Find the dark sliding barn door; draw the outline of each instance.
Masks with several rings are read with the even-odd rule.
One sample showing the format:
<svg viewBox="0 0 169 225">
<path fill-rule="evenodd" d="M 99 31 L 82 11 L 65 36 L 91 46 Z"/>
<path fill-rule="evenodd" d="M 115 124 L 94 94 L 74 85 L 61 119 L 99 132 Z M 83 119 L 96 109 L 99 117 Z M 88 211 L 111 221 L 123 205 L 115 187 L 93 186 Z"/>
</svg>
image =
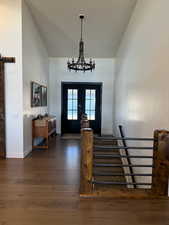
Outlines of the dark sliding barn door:
<svg viewBox="0 0 169 225">
<path fill-rule="evenodd" d="M 0 158 L 5 158 L 6 156 L 6 147 L 5 126 L 6 128 L 5 123 L 5 63 L 15 63 L 15 58 L 11 57 L 1 57 L 1 54 L 0 56 Z"/>
<path fill-rule="evenodd" d="M 0 61 L 0 158 L 4 158 L 5 156 L 6 151 L 5 148 L 5 94 L 4 85 L 5 87 L 4 82 L 4 63 Z"/>
<path fill-rule="evenodd" d="M 100 134 L 101 132 L 101 104 L 102 84 L 100 83 L 62 83 L 62 134 L 67 133 L 80 133 L 80 128 L 81 114 L 86 113 L 90 122 L 90 126 L 94 131 L 95 133 Z"/>
</svg>

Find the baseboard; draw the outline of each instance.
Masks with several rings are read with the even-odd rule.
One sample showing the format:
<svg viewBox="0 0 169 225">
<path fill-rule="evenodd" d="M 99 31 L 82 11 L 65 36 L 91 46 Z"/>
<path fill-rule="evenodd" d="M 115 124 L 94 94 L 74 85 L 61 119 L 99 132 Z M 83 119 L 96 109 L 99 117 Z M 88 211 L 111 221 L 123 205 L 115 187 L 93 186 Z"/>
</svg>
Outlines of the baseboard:
<svg viewBox="0 0 169 225">
<path fill-rule="evenodd" d="M 19 153 L 17 154 L 15 153 L 13 154 L 10 153 L 6 155 L 6 158 L 9 159 L 23 159 L 24 157 L 22 153 L 20 155 Z"/>
<path fill-rule="evenodd" d="M 28 146 L 30 147 L 26 149 L 28 150 L 24 151 L 23 159 L 24 158 L 32 152 L 32 146 Z"/>
</svg>

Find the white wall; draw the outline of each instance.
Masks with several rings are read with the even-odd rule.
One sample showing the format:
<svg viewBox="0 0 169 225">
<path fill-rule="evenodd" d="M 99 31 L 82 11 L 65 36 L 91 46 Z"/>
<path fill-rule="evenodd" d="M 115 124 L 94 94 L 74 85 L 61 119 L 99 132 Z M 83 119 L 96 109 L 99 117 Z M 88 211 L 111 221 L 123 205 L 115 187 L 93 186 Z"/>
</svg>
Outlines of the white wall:
<svg viewBox="0 0 169 225">
<path fill-rule="evenodd" d="M 22 85 L 22 37 L 21 4 L 21 0 L 1 0 L 0 3 L 0 52 L 3 56 L 16 57 L 16 64 L 6 64 L 5 82 L 6 82 L 5 86 L 6 90 L 6 137 L 7 157 L 22 157 L 23 149 L 23 122 L 22 115 L 23 117 L 22 108 L 22 90 L 23 92 Z"/>
<path fill-rule="evenodd" d="M 22 19 L 23 33 L 23 108 L 24 130 L 24 157 L 31 151 L 32 147 L 32 118 L 40 114 L 44 114 L 48 112 L 48 107 L 41 107 L 31 108 L 31 81 L 34 81 L 42 85 L 48 86 L 49 68 L 49 63 L 47 51 L 43 42 L 40 34 L 33 19 L 28 7 L 27 6 L 23 0 L 22 11 L 22 15 L 23 21 Z"/>
<path fill-rule="evenodd" d="M 168 24 L 169 18 L 169 0 L 139 0 L 123 40 L 117 57 L 116 80 L 115 84 L 116 90 L 116 96 L 115 100 L 116 104 L 115 119 L 115 127 L 120 124 L 124 126 L 126 135 L 134 137 L 152 137 L 154 129 L 159 128 L 158 129 L 162 128 L 169 129 L 169 90 L 168 86 L 169 80 L 169 28 Z"/>
<path fill-rule="evenodd" d="M 50 66 L 49 89 L 50 90 L 49 97 L 49 110 L 50 114 L 57 116 L 57 132 L 60 133 L 61 131 L 61 81 L 68 82 L 102 82 L 103 84 L 102 110 L 102 134 L 112 134 L 112 117 L 113 113 L 112 111 L 113 91 L 114 73 L 114 69 L 115 59 L 96 59 L 96 68 L 94 72 L 79 73 L 73 72 L 69 72 L 67 69 L 67 58 L 50 58 Z"/>
</svg>

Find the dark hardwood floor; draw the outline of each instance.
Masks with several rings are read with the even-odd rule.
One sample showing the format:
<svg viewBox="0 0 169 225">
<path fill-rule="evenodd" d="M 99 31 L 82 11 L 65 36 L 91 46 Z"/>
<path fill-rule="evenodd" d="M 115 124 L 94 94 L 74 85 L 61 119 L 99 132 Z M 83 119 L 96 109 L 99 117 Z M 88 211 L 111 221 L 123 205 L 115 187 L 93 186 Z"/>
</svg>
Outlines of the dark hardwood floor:
<svg viewBox="0 0 169 225">
<path fill-rule="evenodd" d="M 50 150 L 34 151 L 30 156 L 23 160 L 16 159 L 2 160 L 0 162 L 0 225 L 114 225 L 169 225 L 169 200 L 132 200 L 94 199 L 80 199 L 78 194 L 79 184 L 79 169 L 80 157 L 79 140 L 61 140 L 58 138 L 54 138 Z"/>
</svg>

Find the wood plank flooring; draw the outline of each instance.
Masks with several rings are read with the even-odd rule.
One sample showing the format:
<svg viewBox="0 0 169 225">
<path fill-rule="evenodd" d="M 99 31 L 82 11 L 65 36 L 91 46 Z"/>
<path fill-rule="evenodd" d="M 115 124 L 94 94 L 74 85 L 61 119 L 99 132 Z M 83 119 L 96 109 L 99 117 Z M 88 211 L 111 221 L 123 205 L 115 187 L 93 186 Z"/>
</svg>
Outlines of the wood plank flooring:
<svg viewBox="0 0 169 225">
<path fill-rule="evenodd" d="M 169 225 L 169 200 L 127 200 L 123 199 L 119 200 L 115 199 L 80 199 L 78 191 L 79 187 L 80 149 L 78 140 L 61 140 L 58 138 L 54 138 L 50 150 L 35 151 L 27 158 L 23 160 L 16 159 L 2 160 L 0 162 L 0 225 Z"/>
</svg>

